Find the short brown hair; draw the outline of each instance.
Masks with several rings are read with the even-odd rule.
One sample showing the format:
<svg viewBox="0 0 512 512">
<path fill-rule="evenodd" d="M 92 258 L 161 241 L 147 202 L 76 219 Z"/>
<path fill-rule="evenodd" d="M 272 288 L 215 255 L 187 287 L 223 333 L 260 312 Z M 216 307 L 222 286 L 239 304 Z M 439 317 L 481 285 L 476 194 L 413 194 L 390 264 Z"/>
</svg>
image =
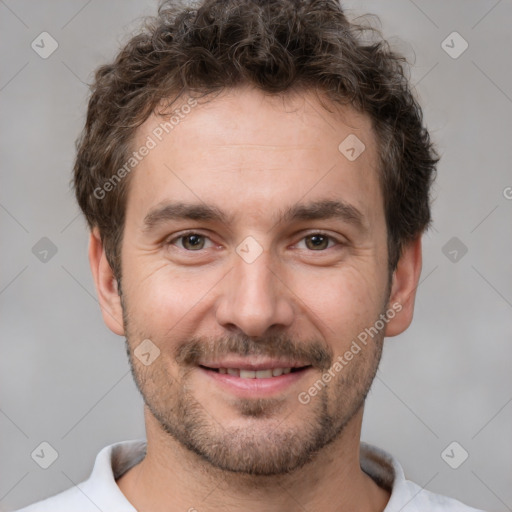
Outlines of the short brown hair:
<svg viewBox="0 0 512 512">
<path fill-rule="evenodd" d="M 429 192 L 434 177 L 438 157 L 423 122 L 421 109 L 413 95 L 405 71 L 405 59 L 393 51 L 376 30 L 349 22 L 337 0 L 206 0 L 193 7 L 173 2 L 163 2 L 156 17 L 148 20 L 144 29 L 124 46 L 113 63 L 101 66 L 96 72 L 84 130 L 78 142 L 73 182 L 77 199 L 90 228 L 99 228 L 108 261 L 119 282 L 121 277 L 120 251 L 123 233 L 129 175 L 110 192 L 100 199 L 97 192 L 130 158 L 135 131 L 163 101 L 172 102 L 183 94 L 202 96 L 243 85 L 251 85 L 269 93 L 284 93 L 302 89 L 321 91 L 334 103 L 350 105 L 369 116 L 377 136 L 380 159 L 380 176 L 388 234 L 389 267 L 392 271 L 398 262 L 403 244 L 419 236 L 431 222 Z"/>
</svg>

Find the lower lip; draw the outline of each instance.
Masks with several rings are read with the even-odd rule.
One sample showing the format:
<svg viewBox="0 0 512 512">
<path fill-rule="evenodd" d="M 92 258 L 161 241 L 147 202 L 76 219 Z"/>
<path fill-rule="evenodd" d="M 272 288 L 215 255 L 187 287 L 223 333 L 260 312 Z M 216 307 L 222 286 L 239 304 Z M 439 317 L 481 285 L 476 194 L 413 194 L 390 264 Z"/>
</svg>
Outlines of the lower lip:
<svg viewBox="0 0 512 512">
<path fill-rule="evenodd" d="M 304 378 L 312 369 L 311 367 L 279 376 L 261 379 L 253 378 L 243 378 L 210 370 L 205 369 L 200 367 L 199 370 L 208 378 L 212 380 L 221 387 L 241 398 L 264 397 L 279 393 L 285 391 L 300 380 Z"/>
</svg>

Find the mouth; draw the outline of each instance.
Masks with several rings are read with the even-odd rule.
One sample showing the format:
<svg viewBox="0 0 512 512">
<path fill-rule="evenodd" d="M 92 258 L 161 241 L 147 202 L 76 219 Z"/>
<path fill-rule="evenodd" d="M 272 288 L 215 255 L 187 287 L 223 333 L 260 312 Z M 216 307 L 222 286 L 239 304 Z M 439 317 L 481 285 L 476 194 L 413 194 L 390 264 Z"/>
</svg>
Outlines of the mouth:
<svg viewBox="0 0 512 512">
<path fill-rule="evenodd" d="M 308 375 L 314 370 L 312 365 L 280 360 L 267 360 L 263 361 L 242 359 L 233 359 L 215 362 L 204 362 L 198 366 L 201 375 L 206 379 L 206 386 L 215 386 L 231 395 L 241 398 L 269 398 L 283 393 L 290 394 L 294 388 L 300 385 L 301 389 L 306 387 L 306 383 L 309 379 Z"/>
<path fill-rule="evenodd" d="M 282 367 L 258 369 L 259 370 L 250 369 L 218 367 L 218 368 L 198 365 L 205 370 L 217 373 L 245 379 L 268 379 L 278 377 L 292 373 L 295 373 L 303 371 L 311 367 L 311 365 L 307 365 L 299 367 Z"/>
</svg>

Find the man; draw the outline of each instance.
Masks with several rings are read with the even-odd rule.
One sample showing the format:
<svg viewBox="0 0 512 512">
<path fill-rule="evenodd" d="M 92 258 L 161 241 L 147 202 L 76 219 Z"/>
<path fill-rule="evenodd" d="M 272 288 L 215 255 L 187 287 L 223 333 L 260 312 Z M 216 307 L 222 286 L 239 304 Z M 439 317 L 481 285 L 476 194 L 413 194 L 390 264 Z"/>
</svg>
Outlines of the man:
<svg viewBox="0 0 512 512">
<path fill-rule="evenodd" d="M 400 57 L 391 52 L 384 41 L 347 21 L 337 1 L 210 0 L 193 9 L 164 4 L 155 20 L 125 46 L 113 64 L 98 69 L 75 165 L 74 184 L 77 198 L 91 229 L 89 257 L 105 324 L 115 333 L 125 337 L 133 376 L 144 399 L 147 443 L 143 440 L 118 443 L 101 450 L 89 481 L 23 510 L 28 511 L 262 511 L 475 511 L 459 502 L 429 492 L 406 480 L 399 464 L 392 456 L 360 441 L 364 403 L 380 361 L 384 337 L 402 333 L 412 321 L 415 294 L 421 270 L 421 235 L 430 223 L 429 191 L 438 159 L 404 75 Z"/>
</svg>

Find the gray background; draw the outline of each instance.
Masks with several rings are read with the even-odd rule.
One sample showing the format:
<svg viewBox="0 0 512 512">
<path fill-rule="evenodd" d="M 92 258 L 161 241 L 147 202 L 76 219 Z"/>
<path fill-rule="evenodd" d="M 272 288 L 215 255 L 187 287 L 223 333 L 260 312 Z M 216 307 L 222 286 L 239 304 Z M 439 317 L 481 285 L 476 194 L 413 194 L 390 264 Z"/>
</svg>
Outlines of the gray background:
<svg viewBox="0 0 512 512">
<path fill-rule="evenodd" d="M 372 12 L 380 15 L 384 34 L 413 61 L 412 79 L 424 108 L 427 123 L 442 155 L 434 196 L 434 228 L 424 237 L 424 266 L 413 325 L 404 335 L 387 341 L 381 368 L 368 399 L 362 438 L 393 453 L 401 462 L 408 478 L 429 489 L 491 511 L 512 510 L 512 371 L 512 285 L 512 220 L 512 170 L 511 1 L 387 1 L 345 1 L 350 15 Z M 0 462 L 0 508 L 8 511 L 63 490 L 89 476 L 97 452 L 108 443 L 144 436 L 141 400 L 129 374 L 123 339 L 114 335 L 103 325 L 87 260 L 87 232 L 69 187 L 75 140 L 84 120 L 88 84 L 96 67 L 112 57 L 144 15 L 155 13 L 156 1 L 30 1 L 0 0 L 0 32 L 1 64 L 0 87 L 1 164 L 0 217 L 3 253 L 0 280 L 1 329 Z M 60 456 L 46 471 L 32 460 L 31 453 L 43 441 L 50 442 Z M 470 454 L 458 470 L 447 466 L 440 453 L 455 440 Z M 60 46 L 48 59 L 42 59 L 30 46 L 42 31 L 48 31 Z M 455 30 L 470 44 L 457 60 L 447 55 L 440 43 Z M 58 252 L 43 263 L 31 250 L 42 237 L 50 238 Z M 448 42 L 457 51 L 461 41 Z M 462 258 L 461 243 L 469 249 Z"/>
</svg>

